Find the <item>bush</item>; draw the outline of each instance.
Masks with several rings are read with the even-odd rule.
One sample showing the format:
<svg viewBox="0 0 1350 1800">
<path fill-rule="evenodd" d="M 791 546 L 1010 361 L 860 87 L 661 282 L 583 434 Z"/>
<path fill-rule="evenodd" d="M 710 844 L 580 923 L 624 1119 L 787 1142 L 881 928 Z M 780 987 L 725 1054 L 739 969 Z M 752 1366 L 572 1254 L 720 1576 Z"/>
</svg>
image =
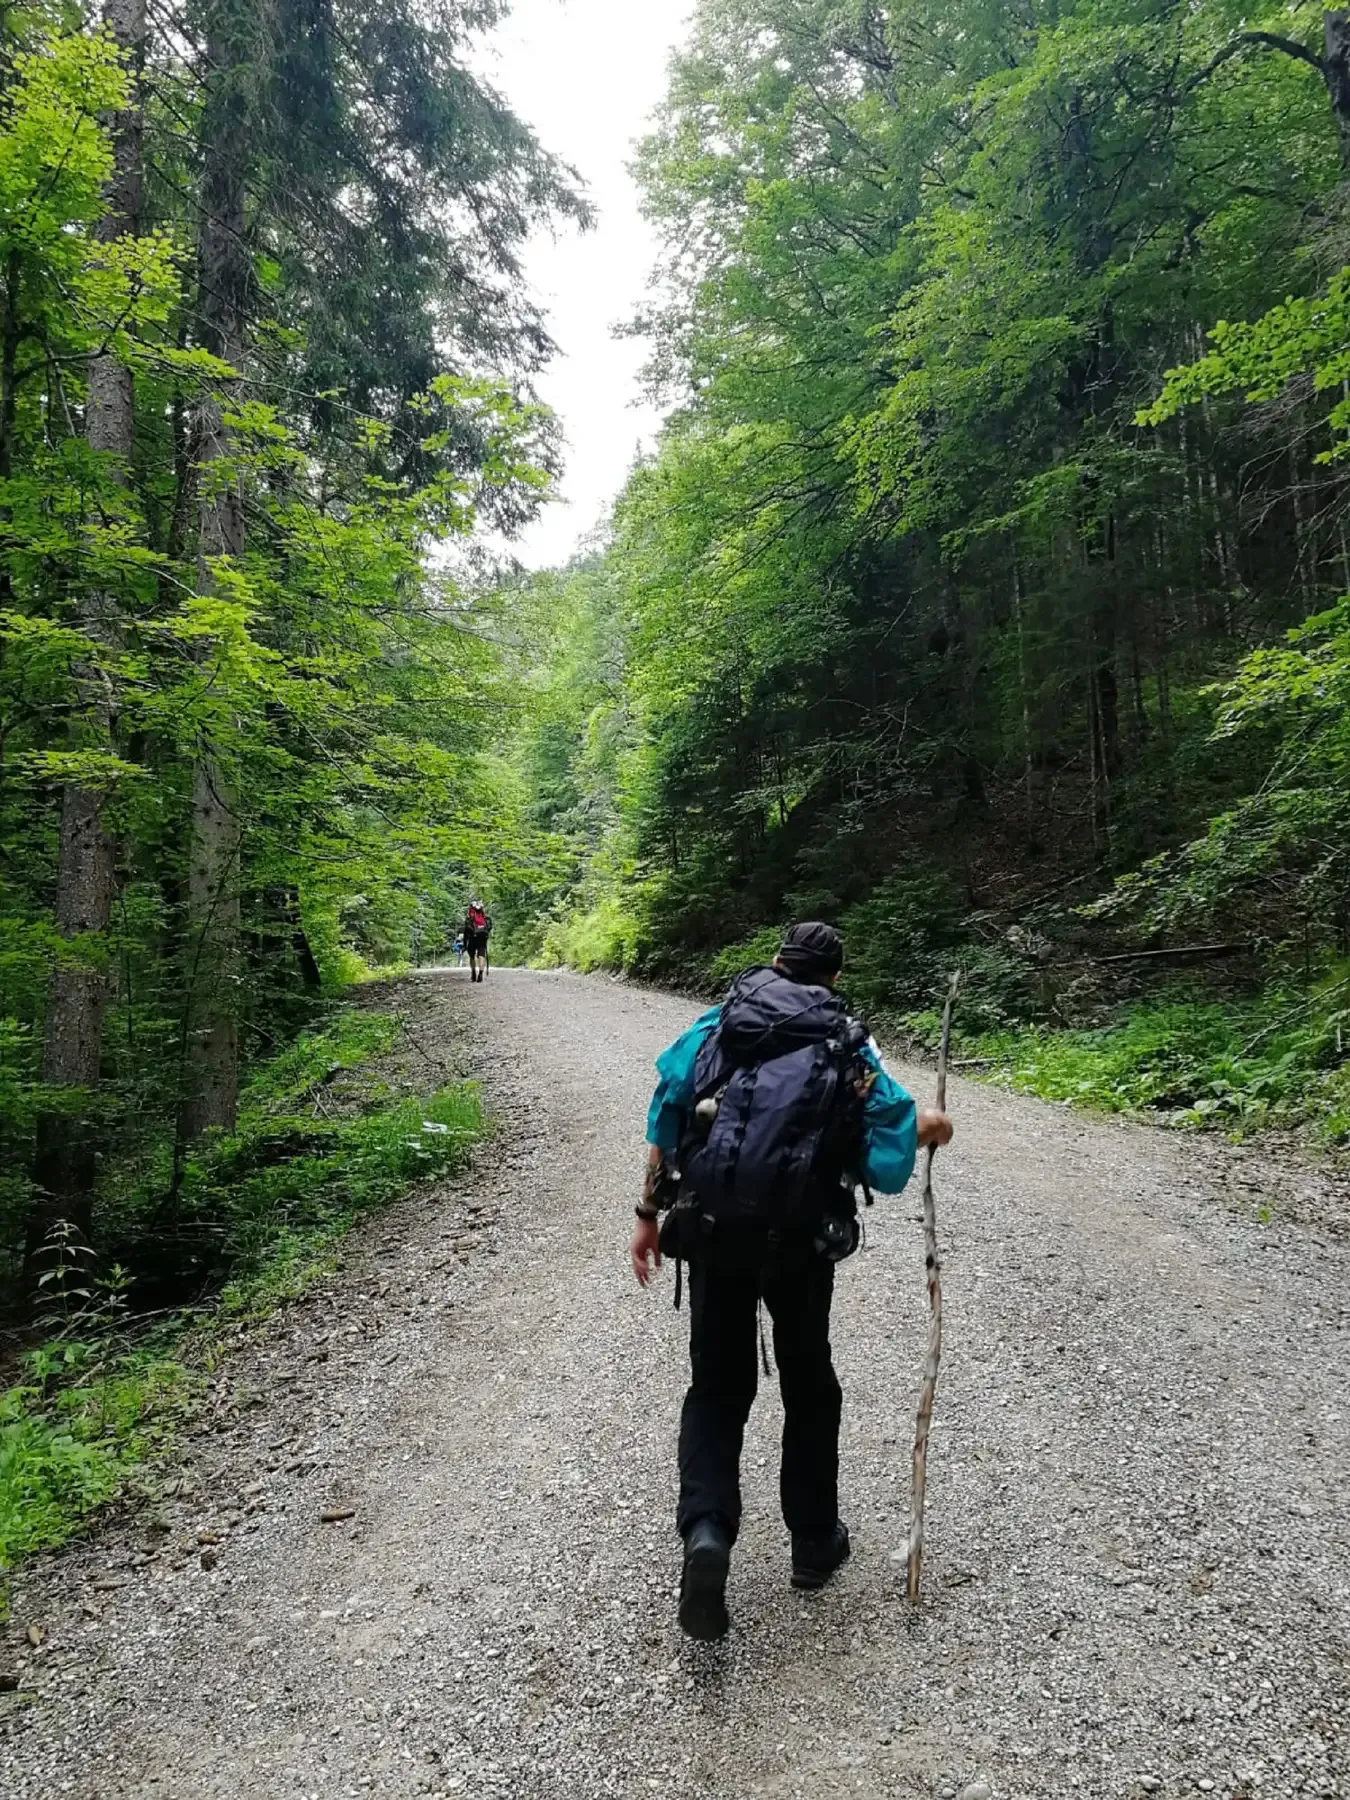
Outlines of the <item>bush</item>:
<svg viewBox="0 0 1350 1800">
<path fill-rule="evenodd" d="M 218 1234 L 221 1266 L 236 1280 L 260 1273 L 281 1247 L 293 1257 L 296 1240 L 346 1231 L 361 1215 L 388 1203 L 415 1183 L 446 1174 L 462 1162 L 467 1146 L 481 1134 L 483 1116 L 475 1088 L 462 1083 L 427 1098 L 385 1103 L 353 1118 L 319 1119 L 303 1114 L 249 1119 L 236 1134 L 211 1143 L 185 1166 L 178 1217 L 185 1226 L 195 1221 Z"/>
<path fill-rule="evenodd" d="M 1220 1125 L 1234 1131 L 1311 1126 L 1328 1144 L 1350 1143 L 1350 1071 L 1345 1054 L 1350 1028 L 1350 1010 L 1337 1005 L 1345 983 L 1301 996 L 1272 992 L 1250 1002 L 1174 1001 L 1136 1006 L 1116 1023 L 1098 1029 L 1056 1032 L 1041 1028 L 961 1036 L 961 1053 L 988 1059 L 991 1074 L 1019 1089 L 1051 1101 L 1073 1101 L 1113 1111 L 1146 1112 L 1177 1125 Z M 932 1029 L 932 1019 L 911 1021 Z"/>
<path fill-rule="evenodd" d="M 588 973 L 601 969 L 628 972 L 641 955 L 642 933 L 640 923 L 615 895 L 607 895 L 588 911 L 575 913 L 564 919 L 551 922 L 544 933 L 538 959 L 544 967 L 566 966 Z"/>
<path fill-rule="evenodd" d="M 30 1380 L 0 1394 L 0 1574 L 24 1555 L 66 1543 L 90 1513 L 114 1498 L 148 1450 L 164 1440 L 189 1401 L 195 1385 L 180 1364 L 152 1355 L 116 1357 L 102 1363 L 96 1346 L 65 1344 L 38 1350 L 25 1359 Z M 68 1384 L 52 1387 L 54 1374 L 66 1377 Z"/>
<path fill-rule="evenodd" d="M 337 1013 L 322 1029 L 303 1032 L 291 1046 L 269 1060 L 252 1076 L 241 1096 L 241 1117 L 246 1120 L 313 1095 L 316 1084 L 325 1082 L 340 1072 L 355 1069 L 389 1052 L 398 1036 L 401 1025 L 397 1017 L 348 1007 Z"/>
<path fill-rule="evenodd" d="M 15 1388 L 0 1396 L 0 1572 L 7 1571 L 20 1556 L 61 1544 L 72 1534 L 82 1518 L 115 1495 L 124 1476 L 123 1458 L 113 1445 L 78 1441 L 68 1430 L 43 1417 L 24 1413 L 25 1390 Z"/>
<path fill-rule="evenodd" d="M 961 968 L 964 975 L 961 1010 L 965 1028 L 993 1029 L 1035 1017 L 1038 1010 L 1034 965 L 1010 948 L 972 941 L 971 925 L 963 913 L 958 892 L 948 876 L 939 870 L 896 874 L 843 917 L 847 959 L 842 984 L 855 1008 L 883 1029 L 910 1022 L 913 1013 L 939 1005 L 953 968 Z"/>
<path fill-rule="evenodd" d="M 772 963 L 783 938 L 785 927 L 776 926 L 764 928 L 751 936 L 718 951 L 705 966 L 705 978 L 707 986 L 720 992 L 745 970 L 751 967 Z"/>
</svg>

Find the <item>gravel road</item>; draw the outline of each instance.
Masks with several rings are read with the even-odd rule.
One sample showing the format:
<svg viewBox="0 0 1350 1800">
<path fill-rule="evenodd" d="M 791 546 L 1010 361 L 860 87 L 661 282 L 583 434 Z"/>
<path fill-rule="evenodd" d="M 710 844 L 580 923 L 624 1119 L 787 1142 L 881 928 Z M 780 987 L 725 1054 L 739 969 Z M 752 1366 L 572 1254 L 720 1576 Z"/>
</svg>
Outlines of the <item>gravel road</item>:
<svg viewBox="0 0 1350 1800">
<path fill-rule="evenodd" d="M 845 1393 L 844 1492 L 856 1553 L 836 1583 L 817 1597 L 791 1593 L 776 1494 L 777 1395 L 762 1394 L 746 1446 L 747 1519 L 731 1572 L 732 1635 L 722 1646 L 686 1646 L 674 1626 L 673 1441 L 686 1352 L 669 1280 L 639 1295 L 625 1259 L 653 1057 L 693 1012 L 678 999 L 596 979 L 499 970 L 481 987 L 456 974 L 420 978 L 401 990 L 423 1047 L 480 1073 L 501 1128 L 470 1177 L 387 1215 L 351 1249 L 344 1272 L 227 1366 L 182 1492 L 145 1518 L 30 1572 L 16 1588 L 9 1644 L 23 1649 L 22 1686 L 0 1724 L 0 1792 L 9 1800 L 125 1796 L 178 1800 L 327 1800 L 455 1794 L 482 1800 L 891 1797 L 1350 1796 L 1350 1240 L 1328 1224 L 1286 1221 L 1189 1141 L 954 1082 L 957 1143 L 939 1158 L 937 1188 L 946 1273 L 947 1339 L 930 1462 L 925 1596 L 917 1614 L 905 1605 L 902 1561 L 910 1441 L 926 1318 L 917 1192 L 875 1208 L 864 1253 L 841 1272 L 834 1341 Z M 898 1071 L 923 1097 L 932 1075 Z"/>
</svg>

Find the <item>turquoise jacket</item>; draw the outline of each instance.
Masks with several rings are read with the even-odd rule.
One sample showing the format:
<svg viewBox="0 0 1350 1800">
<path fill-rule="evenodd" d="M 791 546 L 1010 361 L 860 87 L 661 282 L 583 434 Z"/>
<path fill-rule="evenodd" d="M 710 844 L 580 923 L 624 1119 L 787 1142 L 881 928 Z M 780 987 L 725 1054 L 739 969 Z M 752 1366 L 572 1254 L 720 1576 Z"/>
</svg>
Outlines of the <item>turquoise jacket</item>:
<svg viewBox="0 0 1350 1800">
<path fill-rule="evenodd" d="M 870 1189 L 887 1194 L 897 1194 L 904 1188 L 914 1169 L 917 1146 L 916 1110 L 914 1101 L 885 1068 L 874 1042 L 867 1044 L 861 1054 L 879 1073 L 866 1102 L 864 1178 Z M 658 1083 L 648 1115 L 647 1140 L 670 1154 L 678 1149 L 693 1102 L 693 1074 L 698 1052 L 719 1021 L 720 1006 L 708 1010 L 657 1059 Z"/>
</svg>

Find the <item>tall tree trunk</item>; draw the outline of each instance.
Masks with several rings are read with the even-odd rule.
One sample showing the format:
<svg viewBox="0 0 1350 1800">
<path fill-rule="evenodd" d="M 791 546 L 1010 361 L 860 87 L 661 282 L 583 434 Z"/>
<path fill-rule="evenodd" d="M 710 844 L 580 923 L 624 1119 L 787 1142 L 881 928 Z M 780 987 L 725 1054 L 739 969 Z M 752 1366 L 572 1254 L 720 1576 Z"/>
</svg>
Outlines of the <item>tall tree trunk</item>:
<svg viewBox="0 0 1350 1800">
<path fill-rule="evenodd" d="M 1323 35 L 1324 41 L 1323 72 L 1339 134 L 1343 164 L 1350 166 L 1350 12 L 1344 9 L 1327 10 L 1323 17 Z"/>
<path fill-rule="evenodd" d="M 237 804 L 218 745 L 202 739 L 194 769 L 188 880 L 188 980 L 183 1088 L 179 1112 L 180 1150 L 214 1127 L 232 1129 L 237 1113 L 238 1079 L 237 993 L 240 958 L 240 828 Z M 205 347 L 239 371 L 244 370 L 252 269 L 247 239 L 246 192 L 251 161 L 250 124 L 262 29 L 260 6 L 247 0 L 213 0 L 207 11 L 205 51 L 209 90 L 203 117 L 201 217 L 199 231 L 199 310 Z M 204 400 L 198 418 L 199 505 L 198 512 L 199 583 L 203 592 L 212 592 L 215 559 L 241 557 L 246 542 L 239 477 L 228 467 L 233 448 L 218 394 Z"/>
<path fill-rule="evenodd" d="M 12 474 L 14 429 L 17 411 L 17 357 L 23 333 L 20 309 L 22 270 L 21 260 L 17 250 L 11 250 L 5 264 L 3 317 L 0 323 L 0 479 L 8 480 Z M 4 592 L 8 600 L 9 578 L 6 570 L 4 577 Z"/>
<path fill-rule="evenodd" d="M 1143 667 L 1139 633 L 1139 622 L 1137 616 L 1132 620 L 1130 649 L 1134 728 L 1136 747 L 1142 747 L 1147 741 L 1149 734 L 1149 722 L 1144 691 Z"/>
<path fill-rule="evenodd" d="M 1294 556 L 1295 570 L 1300 587 L 1301 603 L 1305 613 L 1312 609 L 1312 584 L 1310 572 L 1311 555 L 1297 448 L 1292 442 L 1288 452 L 1294 533 Z"/>
<path fill-rule="evenodd" d="M 285 896 L 284 907 L 291 934 L 291 942 L 306 993 L 313 995 L 318 994 L 322 988 L 322 975 L 305 928 L 298 895 L 294 888 L 287 888 Z"/>
<path fill-rule="evenodd" d="M 104 818 L 105 789 L 72 782 L 63 791 L 55 913 L 57 929 L 66 938 L 106 936 L 116 893 L 116 851 Z M 64 1221 L 86 1239 L 91 1227 L 97 1132 L 91 1109 L 75 1105 L 46 1112 L 37 1120 L 33 1199 L 27 1230 L 27 1261 L 32 1268 L 57 1221 Z M 82 956 L 55 964 L 48 982 L 41 1073 L 44 1086 L 89 1093 L 98 1086 L 109 981 L 103 970 Z M 109 458 L 120 481 L 128 481 L 133 447 L 133 389 L 131 371 L 114 356 L 101 353 L 89 361 L 85 432 L 91 449 Z M 115 160 L 97 238 L 106 244 L 139 232 L 143 199 L 142 118 L 139 92 L 134 92 L 129 108 L 110 119 Z M 73 748 L 111 753 L 116 743 L 116 698 L 106 671 L 93 661 L 76 668 L 77 704 L 70 732 Z M 146 34 L 145 0 L 109 0 L 103 17 L 139 84 Z M 117 596 L 97 591 L 83 594 L 77 611 L 80 628 L 97 646 L 115 652 L 122 638 Z"/>
<path fill-rule="evenodd" d="M 1088 677 L 1088 733 L 1090 800 L 1090 818 L 1093 852 L 1098 851 L 1101 811 L 1099 803 L 1098 762 L 1098 750 L 1099 740 L 1096 699 L 1096 683 L 1094 673 L 1089 668 Z"/>
<path fill-rule="evenodd" d="M 1119 685 L 1116 667 L 1114 640 L 1102 645 L 1102 658 L 1096 670 L 1096 689 L 1102 768 L 1108 782 L 1119 775 L 1121 770 L 1119 713 Z"/>
<path fill-rule="evenodd" d="M 1023 762 L 1023 778 L 1028 838 L 1036 838 L 1032 743 L 1028 687 L 1022 589 L 1019 564 L 1015 552 L 1012 561 L 1012 588 L 1013 610 L 1017 644 L 1018 676 Z"/>
</svg>

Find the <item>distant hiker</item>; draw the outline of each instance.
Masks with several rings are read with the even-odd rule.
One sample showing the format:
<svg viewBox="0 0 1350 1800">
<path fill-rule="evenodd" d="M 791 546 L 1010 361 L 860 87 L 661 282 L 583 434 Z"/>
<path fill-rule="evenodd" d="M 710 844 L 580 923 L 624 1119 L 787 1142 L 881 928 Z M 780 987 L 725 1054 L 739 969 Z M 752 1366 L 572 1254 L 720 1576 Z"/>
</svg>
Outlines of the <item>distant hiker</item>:
<svg viewBox="0 0 1350 1800">
<path fill-rule="evenodd" d="M 649 1167 L 630 1252 L 638 1283 L 648 1286 L 664 1255 L 677 1257 L 677 1305 L 682 1263 L 689 1266 L 692 1376 L 680 1424 L 678 1528 L 684 1543 L 679 1622 L 693 1638 L 719 1638 L 729 1628 L 724 1589 L 741 1516 L 739 1469 L 743 1432 L 757 1388 L 756 1321 L 761 1300 L 770 1315 L 785 1415 L 780 1484 L 782 1511 L 792 1542 L 791 1583 L 801 1589 L 819 1589 L 849 1555 L 850 1539 L 838 1510 L 838 1446 L 842 1397 L 831 1359 L 829 1328 L 835 1264 L 852 1253 L 861 1238 L 854 1190 L 899 1193 L 912 1173 L 918 1144 L 950 1142 L 952 1125 L 943 1113 L 916 1113 L 914 1102 L 886 1071 L 874 1042 L 833 991 L 843 964 L 843 940 L 831 926 L 807 922 L 788 931 L 772 967 L 752 968 L 736 980 L 723 1006 L 708 1011 L 662 1054 L 648 1123 Z"/>
<path fill-rule="evenodd" d="M 453 951 L 456 958 L 456 967 L 462 967 L 464 954 L 464 938 L 462 932 L 456 936 L 453 945 Z"/>
<path fill-rule="evenodd" d="M 489 967 L 489 940 L 492 928 L 492 920 L 480 900 L 472 900 L 467 910 L 462 932 L 464 946 L 468 956 L 472 982 L 479 982 L 484 979 Z"/>
</svg>

